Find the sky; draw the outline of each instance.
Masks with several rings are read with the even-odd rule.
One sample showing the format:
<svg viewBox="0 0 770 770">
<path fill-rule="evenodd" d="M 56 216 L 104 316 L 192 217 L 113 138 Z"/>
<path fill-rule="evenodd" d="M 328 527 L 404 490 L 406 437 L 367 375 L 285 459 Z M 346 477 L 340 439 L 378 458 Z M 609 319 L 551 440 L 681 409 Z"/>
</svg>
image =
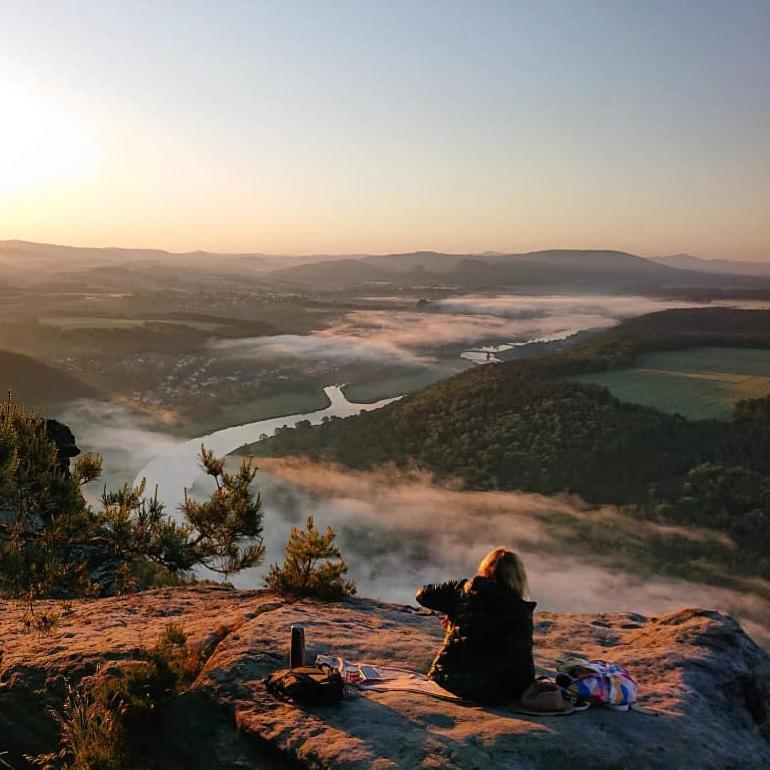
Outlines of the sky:
<svg viewBox="0 0 770 770">
<path fill-rule="evenodd" d="M 618 248 L 646 255 L 687 252 L 703 256 L 770 261 L 770 2 L 766 0 L 476 0 L 472 2 L 420 0 L 279 0 L 183 0 L 2 0 L 0 18 L 0 237 L 83 245 L 284 253 L 381 253 L 426 249 L 457 252 L 551 248 Z"/>
</svg>

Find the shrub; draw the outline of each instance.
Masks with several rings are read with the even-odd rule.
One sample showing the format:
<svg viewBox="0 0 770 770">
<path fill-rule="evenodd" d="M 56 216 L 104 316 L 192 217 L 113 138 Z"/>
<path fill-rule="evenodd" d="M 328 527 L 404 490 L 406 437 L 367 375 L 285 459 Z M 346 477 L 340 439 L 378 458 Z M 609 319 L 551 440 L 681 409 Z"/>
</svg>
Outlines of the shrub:
<svg viewBox="0 0 770 770">
<path fill-rule="evenodd" d="M 152 759 L 162 735 L 162 707 L 182 692 L 196 677 L 205 661 L 205 656 L 199 646 L 189 646 L 187 635 L 181 625 L 170 623 L 163 631 L 155 647 L 144 652 L 138 660 L 124 661 L 84 681 L 76 689 L 68 684 L 66 701 L 61 712 L 53 714 L 60 728 L 60 751 L 26 759 L 33 764 L 46 770 L 133 770 L 154 766 Z"/>
<path fill-rule="evenodd" d="M 347 573 L 348 567 L 335 542 L 336 533 L 329 527 L 324 535 L 315 528 L 313 517 L 308 515 L 305 530 L 293 528 L 287 542 L 285 559 L 283 565 L 272 565 L 265 580 L 265 586 L 282 594 L 298 597 L 315 597 L 331 602 L 356 593 L 355 583 L 342 577 Z"/>
<path fill-rule="evenodd" d="M 118 711 L 113 707 L 98 700 L 88 686 L 82 686 L 76 689 L 68 684 L 67 695 L 62 712 L 54 715 L 60 729 L 60 752 L 25 759 L 45 770 L 60 768 L 64 770 L 125 770 L 126 758 L 122 749 L 122 728 Z"/>
</svg>

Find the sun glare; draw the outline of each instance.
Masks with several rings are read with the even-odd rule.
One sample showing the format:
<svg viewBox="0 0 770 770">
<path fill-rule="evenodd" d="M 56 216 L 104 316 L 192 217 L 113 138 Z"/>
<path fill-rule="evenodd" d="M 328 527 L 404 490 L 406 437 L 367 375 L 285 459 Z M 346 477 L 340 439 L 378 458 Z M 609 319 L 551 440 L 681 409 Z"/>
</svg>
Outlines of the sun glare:
<svg viewBox="0 0 770 770">
<path fill-rule="evenodd" d="M 94 133 L 85 122 L 64 106 L 31 90 L 17 85 L 0 83 L 0 198 L 6 199 L 52 186 L 76 184 L 91 174 L 96 166 L 97 150 Z"/>
</svg>

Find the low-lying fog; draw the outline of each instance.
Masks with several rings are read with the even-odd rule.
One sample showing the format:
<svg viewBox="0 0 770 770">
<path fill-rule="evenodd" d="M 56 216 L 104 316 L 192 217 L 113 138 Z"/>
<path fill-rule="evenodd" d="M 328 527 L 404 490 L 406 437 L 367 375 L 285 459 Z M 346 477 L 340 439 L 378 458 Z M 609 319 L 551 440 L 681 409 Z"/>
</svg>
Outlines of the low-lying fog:
<svg viewBox="0 0 770 770">
<path fill-rule="evenodd" d="M 280 559 L 290 527 L 303 523 L 307 513 L 315 514 L 318 526 L 334 526 L 362 595 L 398 602 L 411 602 L 418 584 L 468 575 L 484 553 L 493 546 L 507 543 L 522 552 L 529 569 L 533 594 L 541 609 L 583 611 L 629 609 L 652 615 L 687 605 L 717 608 L 741 618 L 756 636 L 770 645 L 770 603 L 759 596 L 649 575 L 640 576 L 602 566 L 599 560 L 573 554 L 546 532 L 547 513 L 587 516 L 579 502 L 520 493 L 464 492 L 435 486 L 426 476 L 393 475 L 392 471 L 358 474 L 301 462 L 269 461 L 259 475 L 258 484 L 263 493 L 267 558 L 264 567 L 235 577 L 238 586 L 258 586 L 270 562 Z M 336 324 L 306 336 L 288 335 L 218 342 L 211 354 L 267 359 L 282 355 L 304 359 L 349 360 L 359 358 L 430 364 L 435 350 L 444 344 L 533 339 L 569 330 L 608 327 L 624 318 L 688 303 L 658 301 L 642 297 L 556 296 L 537 297 L 468 295 L 434 302 L 429 309 L 357 310 L 344 315 Z M 115 404 L 80 401 L 61 411 L 59 416 L 72 427 L 82 450 L 98 451 L 105 456 L 106 476 L 89 491 L 94 500 L 105 482 L 110 488 L 131 480 L 148 460 L 173 448 L 178 441 L 162 433 L 148 419 Z M 610 521 L 615 513 L 607 507 L 601 511 Z M 198 484 L 193 492 L 202 494 L 207 490 Z"/>
<path fill-rule="evenodd" d="M 470 492 L 434 485 L 427 475 L 386 469 L 364 473 L 298 460 L 263 460 L 255 483 L 263 498 L 266 559 L 261 567 L 232 577 L 238 587 L 259 587 L 270 563 L 280 560 L 291 527 L 303 525 L 307 514 L 313 514 L 319 527 L 333 526 L 361 595 L 401 603 L 411 603 L 417 585 L 470 575 L 487 550 L 502 543 L 518 549 L 528 566 L 533 597 L 542 609 L 561 611 L 592 611 L 631 610 L 653 615 L 685 606 L 714 608 L 737 616 L 757 639 L 770 646 L 770 603 L 760 596 L 652 575 L 634 574 L 605 566 L 603 558 L 574 554 L 547 531 L 549 515 L 602 516 L 610 527 L 618 514 L 611 506 L 592 511 L 576 500 L 512 492 Z M 87 491 L 95 504 L 105 482 L 110 488 L 131 480 L 148 459 L 168 451 L 178 441 L 153 430 L 147 418 L 137 416 L 117 405 L 80 401 L 60 415 L 75 430 L 80 448 L 104 453 L 107 474 Z M 204 477 L 193 486 L 193 494 L 203 496 L 210 490 Z"/>
<path fill-rule="evenodd" d="M 342 361 L 360 360 L 430 366 L 436 362 L 435 354 L 443 346 L 462 344 L 474 345 L 491 341 L 504 343 L 537 340 L 589 329 L 604 329 L 636 315 L 678 307 L 696 305 L 683 301 L 666 301 L 636 296 L 598 295 L 503 295 L 495 296 L 475 294 L 433 301 L 421 309 L 358 309 L 347 313 L 335 323 L 306 335 L 289 334 L 213 342 L 212 349 L 215 353 L 267 361 L 277 358 Z"/>
<path fill-rule="evenodd" d="M 386 469 L 362 473 L 302 460 L 264 460 L 257 480 L 265 503 L 265 527 L 268 550 L 266 563 L 281 559 L 283 546 L 292 526 L 303 526 L 307 513 L 313 513 L 319 527 L 333 526 L 361 595 L 401 603 L 412 603 L 416 587 L 424 583 L 468 576 L 488 550 L 498 545 L 512 546 L 523 556 L 529 572 L 532 593 L 540 609 L 575 612 L 629 610 L 654 615 L 685 606 L 716 608 L 739 617 L 756 637 L 770 644 L 770 603 L 758 596 L 652 575 L 637 575 L 600 566 L 601 561 L 571 554 L 547 532 L 546 521 L 553 514 L 581 517 L 599 514 L 611 527 L 613 517 L 621 515 L 609 506 L 593 512 L 576 500 L 513 492 L 466 492 L 435 485 L 427 475 Z M 237 577 L 234 582 L 243 587 L 259 584 L 264 568 Z"/>
</svg>

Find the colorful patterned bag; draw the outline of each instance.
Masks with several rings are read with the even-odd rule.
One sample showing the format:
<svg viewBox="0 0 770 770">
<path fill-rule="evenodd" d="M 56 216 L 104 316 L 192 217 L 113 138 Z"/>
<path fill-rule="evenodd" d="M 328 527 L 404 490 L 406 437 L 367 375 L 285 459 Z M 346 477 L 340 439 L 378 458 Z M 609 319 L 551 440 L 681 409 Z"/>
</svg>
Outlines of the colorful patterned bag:
<svg viewBox="0 0 770 770">
<path fill-rule="evenodd" d="M 618 664 L 599 660 L 589 660 L 576 655 L 558 660 L 556 683 L 573 699 L 577 702 L 608 706 L 617 710 L 627 710 L 636 702 L 638 694 L 638 685 L 627 669 Z"/>
</svg>

